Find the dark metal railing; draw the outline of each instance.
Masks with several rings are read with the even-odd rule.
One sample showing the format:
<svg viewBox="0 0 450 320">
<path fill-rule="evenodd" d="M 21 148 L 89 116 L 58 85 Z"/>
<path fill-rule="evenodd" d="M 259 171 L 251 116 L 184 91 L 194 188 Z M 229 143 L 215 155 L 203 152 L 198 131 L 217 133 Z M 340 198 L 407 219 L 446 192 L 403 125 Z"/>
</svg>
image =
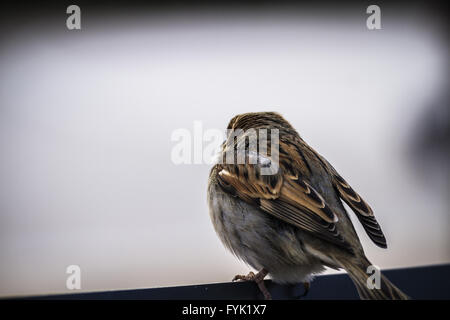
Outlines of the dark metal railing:
<svg viewBox="0 0 450 320">
<path fill-rule="evenodd" d="M 25 297 L 25 299 L 64 299 L 82 299 L 86 300 L 123 299 L 184 300 L 244 300 L 263 299 L 256 285 L 250 281 L 229 283 L 222 283 L 146 289 L 120 290 L 95 292 L 59 294 L 55 295 Z M 382 271 L 391 281 L 413 299 L 450 299 L 450 264 L 443 265 L 416 267 L 387 270 Z M 266 284 L 274 299 L 303 299 L 307 300 L 322 299 L 358 299 L 356 289 L 346 274 L 329 275 L 317 276 L 311 284 L 311 287 L 306 297 L 302 297 L 304 290 L 303 285 L 278 285 L 267 279 Z"/>
</svg>

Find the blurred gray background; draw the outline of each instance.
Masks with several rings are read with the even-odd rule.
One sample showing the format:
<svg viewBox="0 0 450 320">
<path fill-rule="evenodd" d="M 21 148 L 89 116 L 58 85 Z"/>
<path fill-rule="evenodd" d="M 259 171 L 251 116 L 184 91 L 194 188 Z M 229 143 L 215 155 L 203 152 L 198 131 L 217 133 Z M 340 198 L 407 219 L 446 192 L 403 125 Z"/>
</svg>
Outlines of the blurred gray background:
<svg viewBox="0 0 450 320">
<path fill-rule="evenodd" d="M 65 6 L 28 14 L 23 10 L 4 13 L 0 53 L 0 296 L 66 292 L 66 267 L 73 264 L 80 265 L 82 291 L 181 285 L 229 281 L 236 273 L 247 273 L 250 269 L 226 251 L 215 234 L 207 211 L 206 188 L 210 165 L 175 165 L 171 160 L 171 133 L 180 127 L 193 131 L 193 121 L 201 120 L 204 129 L 225 129 L 230 118 L 239 113 L 254 111 L 278 111 L 287 118 L 309 144 L 330 161 L 341 174 L 373 208 L 388 240 L 388 250 L 379 249 L 371 242 L 355 218 L 355 225 L 369 258 L 383 269 L 450 262 L 448 197 L 449 193 L 448 142 L 448 41 L 434 12 L 413 7 L 391 9 L 382 7 L 382 30 L 369 31 L 366 26 L 365 6 L 317 9 L 300 7 L 228 9 L 223 8 L 164 10 L 148 8 L 90 8 L 82 6 L 82 31 L 67 31 Z"/>
</svg>

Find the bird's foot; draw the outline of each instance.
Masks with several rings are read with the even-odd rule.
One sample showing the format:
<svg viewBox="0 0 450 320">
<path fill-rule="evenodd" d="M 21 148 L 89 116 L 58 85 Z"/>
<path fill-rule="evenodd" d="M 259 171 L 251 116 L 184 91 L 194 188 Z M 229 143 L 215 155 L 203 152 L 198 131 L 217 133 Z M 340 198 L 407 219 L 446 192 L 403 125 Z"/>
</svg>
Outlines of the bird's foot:
<svg viewBox="0 0 450 320">
<path fill-rule="evenodd" d="M 268 271 L 263 268 L 263 269 L 256 274 L 252 273 L 254 272 L 249 272 L 249 274 L 245 275 L 236 275 L 232 280 L 232 281 L 236 281 L 240 280 L 245 281 L 252 281 L 256 283 L 264 296 L 265 300 L 272 300 L 272 298 L 264 283 L 264 279 L 265 277 L 268 273 Z"/>
<path fill-rule="evenodd" d="M 302 293 L 299 297 L 298 295 L 298 298 L 306 297 L 310 289 L 310 282 L 303 282 L 304 290 L 303 295 Z"/>
</svg>

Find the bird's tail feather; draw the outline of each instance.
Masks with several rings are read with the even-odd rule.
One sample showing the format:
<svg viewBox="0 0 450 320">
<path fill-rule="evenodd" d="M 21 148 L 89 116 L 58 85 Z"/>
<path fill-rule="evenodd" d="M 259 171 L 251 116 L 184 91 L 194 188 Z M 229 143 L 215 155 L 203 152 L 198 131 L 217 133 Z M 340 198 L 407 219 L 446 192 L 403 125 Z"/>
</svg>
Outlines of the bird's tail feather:
<svg viewBox="0 0 450 320">
<path fill-rule="evenodd" d="M 357 289 L 360 298 L 366 300 L 407 300 L 410 298 L 388 280 L 385 276 L 380 273 L 379 288 L 375 285 L 369 286 L 368 282 L 371 282 L 370 273 L 366 273 L 368 267 L 372 265 L 369 260 L 365 259 L 356 263 L 345 261 L 341 261 L 341 264 L 351 278 Z"/>
</svg>

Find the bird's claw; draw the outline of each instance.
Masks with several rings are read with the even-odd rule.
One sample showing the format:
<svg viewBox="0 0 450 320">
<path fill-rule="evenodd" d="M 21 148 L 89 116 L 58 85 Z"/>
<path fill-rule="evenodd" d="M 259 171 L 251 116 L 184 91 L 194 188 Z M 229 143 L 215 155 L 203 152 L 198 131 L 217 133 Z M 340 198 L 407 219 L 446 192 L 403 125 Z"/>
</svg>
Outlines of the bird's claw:
<svg viewBox="0 0 450 320">
<path fill-rule="evenodd" d="M 255 275 L 253 272 L 250 272 L 246 275 L 236 275 L 232 280 L 233 282 L 238 280 L 245 281 L 252 281 L 256 283 L 264 296 L 265 300 L 272 300 L 272 298 L 264 283 L 264 277 L 269 273 L 264 269 L 263 269 Z"/>
</svg>

